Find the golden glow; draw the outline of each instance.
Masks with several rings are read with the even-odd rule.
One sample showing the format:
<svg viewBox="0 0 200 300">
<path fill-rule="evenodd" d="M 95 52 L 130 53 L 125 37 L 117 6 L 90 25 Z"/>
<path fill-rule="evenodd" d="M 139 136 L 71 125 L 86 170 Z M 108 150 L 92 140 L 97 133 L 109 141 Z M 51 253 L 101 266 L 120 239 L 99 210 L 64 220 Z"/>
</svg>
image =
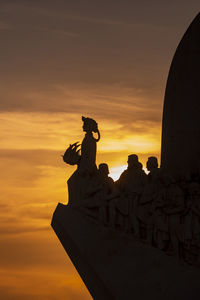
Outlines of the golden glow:
<svg viewBox="0 0 200 300">
<path fill-rule="evenodd" d="M 109 176 L 115 181 L 118 180 L 121 174 L 125 169 L 126 171 L 127 165 L 122 165 L 124 166 L 118 166 L 110 168 L 110 172 Z"/>
<path fill-rule="evenodd" d="M 1 259 L 3 262 L 0 274 L 3 296 L 6 300 L 7 291 L 12 294 L 13 299 L 19 295 L 21 300 L 27 299 L 26 289 L 31 290 L 33 299 L 37 297 L 50 299 L 51 295 L 58 295 L 58 299 L 71 299 L 77 294 L 81 293 L 81 300 L 90 298 L 89 294 L 68 258 L 50 226 L 52 214 L 58 202 L 67 204 L 68 198 L 66 181 L 75 170 L 74 166 L 69 166 L 63 163 L 61 156 L 69 144 L 83 139 L 81 114 L 28 112 L 6 112 L 0 114 L 1 147 L 0 151 L 2 159 L 0 163 L 1 171 L 1 177 L 0 186 L 1 190 L 0 219 L 0 227 L 1 233 L 0 242 L 3 246 Z M 144 125 L 140 134 L 136 131 L 141 129 L 141 123 L 134 124 L 135 131 L 130 128 L 130 124 L 123 125 L 114 119 L 106 120 L 97 116 L 102 138 L 98 144 L 97 164 L 104 162 L 108 163 L 111 177 L 116 181 L 127 166 L 127 158 L 130 153 L 137 153 L 141 162 L 145 165 L 148 155 L 155 155 L 159 153 L 160 129 L 153 122 L 149 132 L 149 124 Z M 12 250 L 12 259 L 6 254 Z M 88 113 L 87 116 L 94 117 Z"/>
</svg>

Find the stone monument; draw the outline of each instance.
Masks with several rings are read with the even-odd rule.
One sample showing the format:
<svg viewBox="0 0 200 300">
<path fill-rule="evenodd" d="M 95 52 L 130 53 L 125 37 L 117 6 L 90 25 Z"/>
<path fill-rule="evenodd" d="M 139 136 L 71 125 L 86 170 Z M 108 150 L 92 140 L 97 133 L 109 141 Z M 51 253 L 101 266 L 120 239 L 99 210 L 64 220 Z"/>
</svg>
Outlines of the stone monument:
<svg viewBox="0 0 200 300">
<path fill-rule="evenodd" d="M 174 55 L 168 77 L 165 95 L 163 114 L 162 131 L 161 162 L 161 166 L 167 170 L 170 173 L 176 176 L 185 176 L 188 178 L 192 173 L 199 172 L 200 168 L 200 85 L 200 78 L 199 74 L 200 66 L 200 15 L 198 14 L 184 35 Z"/>
<path fill-rule="evenodd" d="M 118 181 L 114 182 L 109 176 L 109 170 L 107 164 L 103 163 L 97 169 L 96 162 L 97 143 L 100 139 L 100 133 L 96 121 L 89 118 L 82 117 L 83 129 L 86 133 L 81 145 L 81 150 L 77 143 L 71 144 L 62 157 L 67 164 L 78 166 L 76 170 L 68 180 L 69 200 L 68 205 L 58 204 L 52 219 L 52 227 L 88 289 L 94 300 L 121 300 L 130 299 L 145 300 L 149 299 L 160 300 L 190 299 L 195 300 L 200 299 L 200 174 L 199 169 L 200 147 L 200 89 L 200 79 L 198 71 L 200 66 L 200 13 L 192 23 L 186 32 L 175 53 L 170 70 L 166 89 L 163 116 L 163 125 L 161 159 L 161 165 L 159 169 L 157 158 L 152 156 L 147 160 L 148 177 L 144 172 L 136 154 L 129 155 L 127 169 L 121 175 Z"/>
</svg>

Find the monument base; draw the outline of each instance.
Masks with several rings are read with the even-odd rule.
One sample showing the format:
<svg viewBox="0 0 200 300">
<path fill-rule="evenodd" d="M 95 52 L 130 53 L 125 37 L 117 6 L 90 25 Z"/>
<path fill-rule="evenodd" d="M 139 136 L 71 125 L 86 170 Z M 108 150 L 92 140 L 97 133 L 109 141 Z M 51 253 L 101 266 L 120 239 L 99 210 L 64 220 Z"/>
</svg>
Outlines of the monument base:
<svg viewBox="0 0 200 300">
<path fill-rule="evenodd" d="M 52 226 L 63 246 L 88 289 L 92 297 L 96 300 L 126 300 L 124 299 L 147 300 L 151 299 L 158 300 L 178 300 L 176 299 L 186 300 L 191 299 L 198 300 L 200 296 L 200 286 L 199 282 L 200 274 L 200 269 L 185 264 L 157 249 L 146 245 L 137 240 L 131 235 L 105 227 L 96 220 L 80 211 L 59 203 L 54 213 L 52 221 Z"/>
</svg>

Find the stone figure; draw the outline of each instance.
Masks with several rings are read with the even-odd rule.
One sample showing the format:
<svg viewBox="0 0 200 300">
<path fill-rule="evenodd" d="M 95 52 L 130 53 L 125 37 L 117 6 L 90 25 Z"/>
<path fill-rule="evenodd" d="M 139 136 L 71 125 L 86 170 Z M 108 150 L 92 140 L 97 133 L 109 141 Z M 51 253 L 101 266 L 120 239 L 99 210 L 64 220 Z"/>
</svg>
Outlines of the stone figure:
<svg viewBox="0 0 200 300">
<path fill-rule="evenodd" d="M 88 173 L 91 175 L 95 173 L 97 169 L 96 164 L 96 144 L 100 139 L 100 133 L 98 129 L 98 126 L 95 120 L 88 118 L 82 117 L 83 123 L 83 129 L 86 133 L 81 145 L 81 157 L 79 165 L 79 171 L 83 174 Z M 98 134 L 97 140 L 94 136 L 93 137 L 93 132 Z"/>
<path fill-rule="evenodd" d="M 147 176 L 142 169 L 142 164 L 138 161 L 138 157 L 136 154 L 128 155 L 128 168 L 121 175 L 116 184 L 122 194 L 121 199 L 118 204 L 118 207 L 120 211 L 128 216 L 127 220 L 126 225 L 127 230 L 131 231 L 133 228 L 135 235 L 139 236 L 139 221 L 137 215 L 138 204 L 139 198 L 147 181 Z"/>
<path fill-rule="evenodd" d="M 157 183 L 160 177 L 160 169 L 158 167 L 158 161 L 156 157 L 152 156 L 150 157 L 149 157 L 146 163 L 146 167 L 149 172 L 148 177 L 148 182 L 153 182 Z"/>
<path fill-rule="evenodd" d="M 63 160 L 68 164 L 77 165 L 77 169 L 76 170 L 69 179 L 67 183 L 68 183 L 69 205 L 74 207 L 78 207 L 82 206 L 89 201 L 94 201 L 96 195 L 100 188 L 99 183 L 97 179 L 96 154 L 96 144 L 100 139 L 100 133 L 96 121 L 90 118 L 82 117 L 83 123 L 83 129 L 86 133 L 81 145 L 81 156 L 80 153 L 79 144 L 77 143 L 70 145 L 63 156 Z M 93 137 L 93 132 L 97 133 L 98 136 L 97 139 Z"/>
<path fill-rule="evenodd" d="M 184 252 L 186 261 L 192 263 L 199 258 L 199 255 L 198 255 L 200 247 L 200 184 L 196 182 L 193 182 L 189 184 L 186 204 L 186 208 L 185 212 L 183 216 L 184 223 L 184 247 L 185 251 Z"/>
<path fill-rule="evenodd" d="M 196 183 L 191 183 L 190 188 L 191 195 L 193 204 L 192 206 L 193 220 L 192 229 L 193 243 L 200 248 L 200 184 L 195 182 Z"/>
<path fill-rule="evenodd" d="M 168 194 L 168 190 L 170 186 L 172 183 L 172 178 L 166 174 L 163 174 L 161 171 L 160 176 L 160 183 L 157 196 L 153 202 L 152 208 L 152 212 L 154 217 L 154 222 L 153 239 L 155 244 L 159 249 L 164 250 L 166 247 L 167 242 L 169 242 L 169 235 L 168 228 L 167 217 L 164 211 L 164 209 L 166 205 Z"/>
<path fill-rule="evenodd" d="M 96 143 L 100 140 L 100 135 L 96 121 L 89 118 L 82 117 L 83 123 L 83 129 L 86 133 L 81 145 L 77 142 L 70 145 L 63 155 L 63 160 L 68 164 L 77 166 L 76 170 L 68 180 L 69 205 L 82 211 L 88 215 L 96 219 L 104 226 L 109 226 L 114 229 L 120 229 L 133 234 L 142 240 L 165 251 L 169 254 L 178 257 L 184 257 L 185 261 L 193 264 L 200 259 L 199 253 L 200 245 L 200 186 L 197 175 L 194 182 L 188 184 L 186 177 L 179 177 L 176 181 L 164 170 L 158 168 L 158 161 L 156 157 L 152 156 L 148 158 L 146 166 L 149 173 L 146 175 L 140 162 L 139 162 L 137 154 L 128 155 L 128 167 L 121 175 L 118 181 L 114 182 L 109 176 L 109 169 L 107 163 L 101 163 L 97 170 L 96 163 Z M 97 138 L 93 137 L 93 133 L 97 133 Z"/>
<path fill-rule="evenodd" d="M 192 221 L 193 215 L 192 208 L 194 204 L 193 191 L 193 187 L 189 183 L 187 190 L 185 205 L 185 209 L 183 213 L 184 234 L 184 247 L 185 245 L 186 249 L 190 249 L 190 247 L 192 240 Z"/>
<path fill-rule="evenodd" d="M 107 164 L 105 163 L 101 163 L 99 166 L 98 171 L 99 179 L 101 186 L 100 192 L 99 190 L 100 196 L 99 217 L 100 221 L 105 224 L 109 222 L 107 221 L 112 217 L 113 220 L 112 214 L 114 214 L 114 208 L 113 211 L 108 209 L 110 200 L 115 196 L 115 189 L 114 182 L 112 178 L 108 176 L 109 174 L 109 169 Z M 109 216 L 108 214 L 109 212 Z"/>
<path fill-rule="evenodd" d="M 80 146 L 78 143 L 74 143 L 68 147 L 63 156 L 63 159 L 65 163 L 72 165 L 77 165 L 77 169 L 76 170 L 67 181 L 68 187 L 68 205 L 70 206 L 79 207 L 81 204 L 83 193 L 81 190 L 81 186 L 82 186 L 81 182 L 81 178 L 79 178 L 78 172 L 78 168 L 80 161 L 81 156 L 80 155 L 80 149 L 77 148 Z M 79 181 L 77 188 L 74 187 L 77 185 L 77 181 Z"/>
<path fill-rule="evenodd" d="M 150 244 L 152 244 L 153 236 L 154 222 L 153 205 L 154 203 L 157 199 L 159 195 L 159 190 L 161 185 L 160 182 L 160 170 L 158 167 L 158 162 L 156 157 L 149 157 L 147 163 L 146 162 L 146 167 L 149 172 L 147 176 L 147 183 L 144 187 L 142 194 L 139 200 L 138 217 L 141 223 L 140 227 L 144 228 L 146 235 L 145 233 L 146 241 Z"/>
<path fill-rule="evenodd" d="M 100 165 L 99 163 L 98 172 L 99 176 L 104 184 L 105 184 L 107 189 L 109 190 L 113 190 L 114 186 L 114 181 L 111 177 L 107 176 L 109 175 L 109 168 L 107 164 L 105 163 L 101 163 Z"/>
<path fill-rule="evenodd" d="M 171 255 L 178 257 L 183 257 L 188 263 L 193 263 L 200 259 L 198 253 L 200 246 L 200 185 L 198 182 L 198 176 L 191 178 L 196 181 L 188 184 L 188 179 L 182 175 L 175 181 L 164 169 L 158 167 L 158 161 L 156 157 L 152 156 L 148 158 L 146 165 L 148 171 L 148 175 L 143 171 L 143 167 L 136 154 L 132 154 L 128 156 L 128 166 L 115 183 L 109 175 L 109 169 L 106 163 L 100 164 L 98 170 L 96 166 L 96 144 L 100 138 L 100 134 L 96 121 L 90 118 L 82 117 L 83 123 L 83 129 L 86 133 L 81 145 L 77 142 L 70 145 L 63 155 L 64 162 L 71 165 L 77 165 L 77 169 L 68 180 L 69 205 L 80 210 L 99 221 L 103 225 L 112 227 L 114 229 L 120 229 L 132 234 L 151 245 L 155 246 Z M 97 139 L 92 135 L 97 132 Z"/>
<path fill-rule="evenodd" d="M 172 250 L 173 255 L 180 257 L 180 246 L 183 241 L 183 227 L 181 223 L 181 215 L 183 212 L 185 207 L 184 204 L 184 194 L 183 192 L 178 185 L 174 184 L 171 184 L 168 189 L 166 195 L 166 202 L 164 208 L 164 212 L 167 216 L 168 226 L 169 237 L 171 242 Z"/>
</svg>

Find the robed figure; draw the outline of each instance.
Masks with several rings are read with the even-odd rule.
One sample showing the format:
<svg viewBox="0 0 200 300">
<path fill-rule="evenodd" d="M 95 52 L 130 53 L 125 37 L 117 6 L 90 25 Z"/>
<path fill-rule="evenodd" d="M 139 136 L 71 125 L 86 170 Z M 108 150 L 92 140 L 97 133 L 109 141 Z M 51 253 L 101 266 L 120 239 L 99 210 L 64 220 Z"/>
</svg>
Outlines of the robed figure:
<svg viewBox="0 0 200 300">
<path fill-rule="evenodd" d="M 97 149 L 96 144 L 100 139 L 100 133 L 98 129 L 98 125 L 94 119 L 82 117 L 83 125 L 83 129 L 86 133 L 81 145 L 81 156 L 80 154 L 79 143 L 72 144 L 66 151 L 62 159 L 67 163 L 71 165 L 77 165 L 77 169 L 68 180 L 68 188 L 69 198 L 68 205 L 73 207 L 77 207 L 84 206 L 84 203 L 88 203 L 89 199 L 93 197 L 99 188 L 97 180 L 96 153 Z M 93 135 L 93 132 L 98 134 L 96 139 Z"/>
</svg>

